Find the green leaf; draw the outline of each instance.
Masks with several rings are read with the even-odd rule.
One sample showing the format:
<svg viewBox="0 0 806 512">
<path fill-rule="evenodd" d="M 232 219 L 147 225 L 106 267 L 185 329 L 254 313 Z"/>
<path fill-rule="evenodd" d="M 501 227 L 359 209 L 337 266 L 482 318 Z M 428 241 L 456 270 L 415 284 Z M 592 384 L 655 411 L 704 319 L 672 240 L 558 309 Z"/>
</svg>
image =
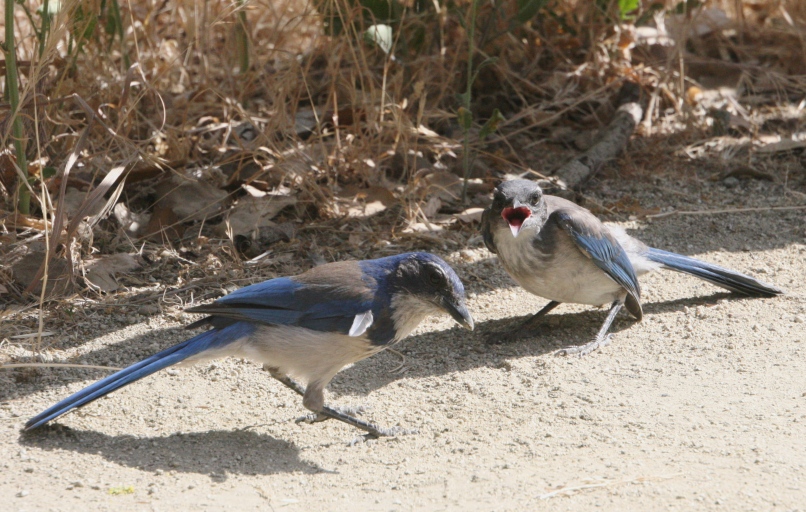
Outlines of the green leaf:
<svg viewBox="0 0 806 512">
<path fill-rule="evenodd" d="M 401 15 L 403 10 L 400 0 L 362 0 L 354 1 L 348 3 L 358 4 L 362 7 L 365 15 L 368 14 L 374 20 L 385 22 L 399 21 Z"/>
<path fill-rule="evenodd" d="M 377 24 L 369 27 L 364 33 L 364 37 L 368 42 L 377 44 L 386 54 L 389 54 L 392 48 L 393 42 L 393 30 L 391 26 L 383 24 Z"/>
<path fill-rule="evenodd" d="M 78 40 L 84 40 L 88 39 L 93 35 L 97 22 L 97 16 L 86 14 L 80 4 L 73 14 L 73 23 L 71 29 L 74 38 Z"/>
<path fill-rule="evenodd" d="M 518 11 L 514 17 L 514 20 L 522 24 L 527 22 L 533 18 L 548 2 L 548 0 L 517 0 Z"/>
<path fill-rule="evenodd" d="M 483 140 L 490 135 L 496 131 L 500 123 L 506 119 L 500 112 L 497 108 L 493 111 L 492 115 L 482 127 L 479 133 L 480 140 Z"/>
<path fill-rule="evenodd" d="M 620 14 L 621 19 L 627 19 L 632 17 L 628 14 L 634 11 L 639 7 L 639 0 L 618 0 L 618 3 Z"/>
<path fill-rule="evenodd" d="M 457 112 L 457 116 L 460 126 L 464 131 L 468 131 L 472 126 L 472 113 L 464 107 L 460 107 Z"/>
<path fill-rule="evenodd" d="M 471 82 L 475 82 L 481 70 L 485 67 L 493 64 L 497 62 L 498 58 L 496 57 L 488 57 L 478 65 L 472 77 Z"/>
<path fill-rule="evenodd" d="M 57 171 L 57 169 L 53 167 L 44 167 L 41 172 L 42 178 L 44 179 L 48 179 L 56 175 Z"/>
</svg>

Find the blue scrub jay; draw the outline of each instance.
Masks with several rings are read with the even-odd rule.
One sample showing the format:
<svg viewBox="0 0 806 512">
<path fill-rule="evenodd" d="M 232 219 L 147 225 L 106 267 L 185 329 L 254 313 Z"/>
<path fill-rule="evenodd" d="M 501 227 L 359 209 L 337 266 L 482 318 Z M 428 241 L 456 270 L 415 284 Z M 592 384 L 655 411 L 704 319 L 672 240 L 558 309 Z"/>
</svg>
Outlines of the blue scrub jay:
<svg viewBox="0 0 806 512">
<path fill-rule="evenodd" d="M 552 301 L 521 325 L 509 338 L 513 339 L 530 332 L 536 321 L 563 302 L 596 305 L 610 304 L 609 314 L 593 341 L 582 346 L 566 348 L 561 353 L 584 355 L 610 342 L 610 336 L 606 333 L 623 305 L 639 322 L 642 317 L 638 276 L 662 267 L 692 275 L 718 286 L 745 295 L 770 297 L 782 294 L 782 290 L 735 271 L 682 255 L 648 247 L 618 227 L 604 224 L 588 210 L 562 198 L 544 194 L 538 185 L 528 180 L 513 180 L 501 183 L 495 190 L 492 204 L 484 212 L 481 226 L 484 242 L 490 251 L 497 254 L 504 267 L 517 283 L 531 293 Z"/>
<path fill-rule="evenodd" d="M 35 429 L 76 407 L 80 407 L 117 389 L 179 362 L 194 363 L 229 356 L 250 358 L 263 364 L 273 377 L 303 397 L 303 405 L 314 413 L 306 419 L 311 422 L 333 418 L 354 426 L 374 436 L 395 435 L 397 429 L 383 429 L 353 416 L 349 410 L 325 406 L 324 390 L 333 377 L 345 366 L 371 356 L 408 335 L 428 315 L 444 311 L 467 329 L 473 330 L 473 320 L 465 304 L 463 285 L 454 271 L 445 261 L 429 253 L 418 252 L 402 254 L 373 260 L 336 262 L 319 266 L 297 276 L 272 279 L 240 289 L 207 305 L 190 308 L 188 312 L 211 315 L 192 324 L 188 328 L 211 326 L 209 330 L 107 377 L 61 401 L 28 421 L 24 430 Z M 305 382 L 306 388 L 292 379 L 298 378 Z"/>
</svg>

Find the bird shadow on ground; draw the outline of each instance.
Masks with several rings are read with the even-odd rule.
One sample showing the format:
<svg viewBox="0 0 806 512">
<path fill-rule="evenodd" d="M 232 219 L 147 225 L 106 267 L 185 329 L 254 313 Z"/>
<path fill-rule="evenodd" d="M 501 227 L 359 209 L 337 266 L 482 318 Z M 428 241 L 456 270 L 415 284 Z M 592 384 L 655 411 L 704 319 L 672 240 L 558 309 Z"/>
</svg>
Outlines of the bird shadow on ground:
<svg viewBox="0 0 806 512">
<path fill-rule="evenodd" d="M 109 435 L 95 431 L 72 429 L 57 424 L 20 435 L 20 445 L 50 451 L 65 450 L 83 454 L 99 455 L 112 463 L 145 471 L 172 470 L 187 473 L 208 474 L 214 481 L 225 481 L 228 474 L 265 475 L 299 472 L 313 474 L 328 471 L 299 458 L 299 449 L 290 443 L 271 436 L 246 429 L 189 433 L 176 433 L 164 436 L 140 437 L 129 435 Z"/>
<path fill-rule="evenodd" d="M 500 344 L 486 344 L 485 339 L 493 333 L 514 329 L 532 315 L 490 320 L 478 323 L 474 332 L 466 332 L 457 327 L 444 331 L 432 332 L 405 339 L 397 349 L 406 352 L 406 371 L 402 373 L 393 373 L 387 370 L 399 363 L 399 357 L 388 351 L 358 365 L 373 365 L 368 368 L 350 367 L 334 377 L 333 387 L 354 393 L 365 395 L 401 378 L 421 378 L 471 370 L 476 367 L 500 367 L 503 358 L 551 355 L 562 348 L 582 345 L 592 340 L 604 321 L 607 313 L 606 309 L 570 313 L 552 312 L 537 326 L 534 334 L 511 342 Z M 759 300 L 726 292 L 716 292 L 709 295 L 684 298 L 644 304 L 644 315 L 650 315 L 682 311 L 684 306 L 714 305 L 723 300 Z M 618 332 L 635 327 L 636 321 L 630 316 L 622 312 L 615 320 L 609 332 L 614 335 L 613 342 L 618 342 Z M 578 357 L 557 355 L 556 357 Z"/>
<path fill-rule="evenodd" d="M 402 377 L 424 377 L 469 370 L 475 367 L 497 367 L 502 357 L 540 356 L 553 353 L 564 347 L 579 345 L 589 342 L 601 326 L 606 316 L 606 309 L 592 309 L 584 312 L 564 313 L 560 310 L 553 311 L 538 325 L 534 334 L 509 343 L 488 346 L 484 340 L 493 333 L 514 329 L 530 315 L 490 320 L 477 324 L 474 333 L 458 327 L 444 331 L 431 332 L 405 339 L 395 348 L 407 352 L 405 373 L 390 373 L 389 369 L 399 365 L 400 357 L 389 351 L 383 352 L 337 374 L 331 387 L 337 397 L 340 392 L 364 395 Z M 198 333 L 180 328 L 170 328 L 148 332 L 76 357 L 76 363 L 125 367 Z M 37 375 L 25 377 L 25 385 L 7 386 L 0 394 L 0 401 L 8 401 L 35 393 L 52 386 L 64 386 L 74 382 L 106 377 L 111 372 L 97 369 L 47 369 L 38 371 Z M 718 292 L 711 295 L 685 298 L 644 304 L 644 314 L 655 314 L 681 310 L 685 306 L 713 304 L 722 299 L 740 300 L 749 298 L 729 293 Z M 636 322 L 625 313 L 620 313 L 610 330 L 618 339 L 617 332 L 630 327 Z M 121 359 L 121 346 L 125 346 L 125 359 Z"/>
<path fill-rule="evenodd" d="M 114 343 L 70 359 L 70 363 L 117 367 L 125 367 L 154 354 L 161 350 L 198 334 L 198 330 L 191 331 L 180 327 L 155 330 Z M 64 386 L 76 381 L 84 381 L 90 379 L 100 379 L 111 374 L 113 371 L 94 368 L 83 369 L 79 368 L 37 368 L 33 373 L 24 368 L 20 370 L 8 370 L 16 373 L 16 385 L 0 388 L 0 401 L 8 401 L 31 394 L 52 386 Z"/>
</svg>

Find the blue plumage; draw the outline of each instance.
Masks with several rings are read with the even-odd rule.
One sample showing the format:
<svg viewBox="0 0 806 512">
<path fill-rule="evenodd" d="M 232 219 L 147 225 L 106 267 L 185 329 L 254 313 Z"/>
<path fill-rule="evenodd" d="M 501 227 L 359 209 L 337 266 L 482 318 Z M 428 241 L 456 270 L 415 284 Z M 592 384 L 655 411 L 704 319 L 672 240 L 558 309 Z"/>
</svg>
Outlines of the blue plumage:
<svg viewBox="0 0 806 512">
<path fill-rule="evenodd" d="M 563 211 L 557 214 L 560 224 L 571 236 L 574 241 L 584 253 L 590 257 L 594 264 L 602 270 L 629 293 L 636 300 L 640 300 L 640 287 L 632 264 L 627 254 L 614 238 L 607 233 L 593 233 L 585 230 L 585 226 L 577 224 L 573 216 L 568 212 Z"/>
<path fill-rule="evenodd" d="M 30 419 L 25 426 L 26 431 L 37 428 L 49 421 L 75 408 L 80 407 L 126 385 L 205 351 L 218 349 L 225 345 L 250 334 L 255 329 L 252 325 L 240 322 L 226 327 L 220 330 L 213 330 L 207 331 L 181 343 L 162 351 L 111 375 L 72 395 Z"/>
<path fill-rule="evenodd" d="M 335 374 L 345 366 L 374 354 L 385 346 L 406 336 L 426 315 L 445 311 L 465 327 L 472 329 L 473 321 L 464 303 L 464 288 L 452 268 L 440 258 L 427 253 L 408 253 L 375 260 L 339 262 L 318 266 L 298 276 L 279 278 L 248 286 L 207 305 L 190 308 L 189 312 L 211 315 L 188 327 L 213 326 L 209 330 L 120 371 L 78 392 L 29 420 L 25 430 L 35 429 L 63 414 L 173 364 L 227 356 L 249 357 L 258 361 L 279 381 L 303 396 L 303 404 L 317 415 L 317 419 L 336 418 L 377 436 L 391 433 L 324 404 L 324 389 Z M 292 375 L 302 378 L 308 383 L 305 388 L 292 379 Z"/>
<path fill-rule="evenodd" d="M 682 255 L 654 248 L 648 248 L 645 256 L 652 261 L 662 264 L 666 268 L 698 277 L 715 285 L 743 295 L 752 296 L 773 297 L 784 292 L 780 289 L 764 283 L 742 273 L 700 260 Z"/>
</svg>

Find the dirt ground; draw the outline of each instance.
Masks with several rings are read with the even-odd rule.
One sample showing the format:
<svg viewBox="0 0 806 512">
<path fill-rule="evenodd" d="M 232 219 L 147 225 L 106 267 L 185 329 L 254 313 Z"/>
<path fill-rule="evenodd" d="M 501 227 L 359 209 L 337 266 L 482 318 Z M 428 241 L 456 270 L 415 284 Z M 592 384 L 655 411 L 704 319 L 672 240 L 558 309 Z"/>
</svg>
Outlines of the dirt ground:
<svg viewBox="0 0 806 512">
<path fill-rule="evenodd" d="M 28 434 L 19 433 L 26 418 L 108 373 L 101 370 L 50 369 L 0 372 L 0 494 L 4 510 L 570 510 L 806 510 L 806 299 L 802 284 L 806 275 L 806 230 L 803 210 L 669 217 L 620 223 L 650 245 L 687 254 L 751 273 L 789 291 L 776 299 L 743 299 L 686 276 L 662 271 L 642 279 L 645 318 L 640 324 L 620 315 L 612 344 L 584 358 L 555 356 L 555 349 L 588 341 L 605 317 L 605 310 L 564 304 L 548 317 L 543 335 L 508 345 L 487 347 L 484 336 L 538 310 L 545 302 L 516 287 L 476 235 L 467 249 L 446 245 L 443 252 L 466 282 L 477 331 L 468 334 L 446 318 L 432 318 L 397 347 L 405 356 L 404 371 L 394 371 L 401 359 L 388 351 L 345 370 L 333 380 L 328 398 L 332 404 L 363 404 L 369 407 L 365 417 L 384 426 L 399 425 L 420 430 L 418 434 L 354 443 L 358 432 L 337 422 L 298 426 L 293 420 L 306 412 L 298 398 L 249 361 L 231 360 L 161 372 L 59 419 L 54 427 Z M 94 313 L 81 325 L 55 332 L 55 346 L 76 347 L 55 352 L 59 361 L 122 367 L 188 336 L 180 329 L 191 317 L 140 307 L 123 313 L 120 308 Z M 786 193 L 782 185 L 766 181 L 680 182 L 659 179 L 653 182 L 603 181 L 589 193 L 598 200 L 632 193 L 645 208 L 707 209 L 775 206 Z M 0 349 L 12 354 L 16 346 L 7 344 Z"/>
</svg>

